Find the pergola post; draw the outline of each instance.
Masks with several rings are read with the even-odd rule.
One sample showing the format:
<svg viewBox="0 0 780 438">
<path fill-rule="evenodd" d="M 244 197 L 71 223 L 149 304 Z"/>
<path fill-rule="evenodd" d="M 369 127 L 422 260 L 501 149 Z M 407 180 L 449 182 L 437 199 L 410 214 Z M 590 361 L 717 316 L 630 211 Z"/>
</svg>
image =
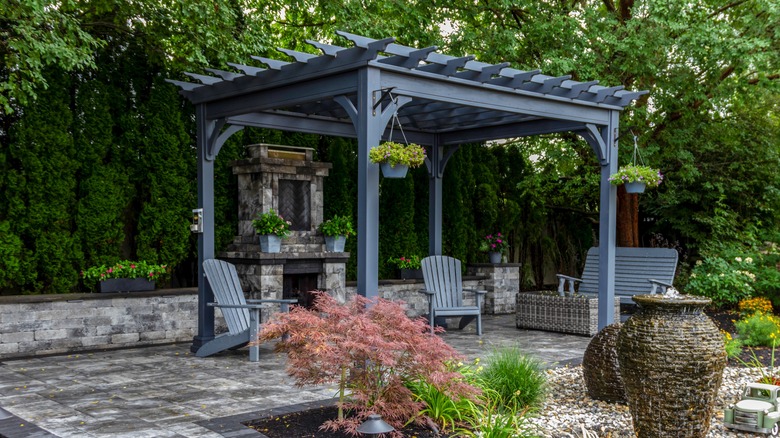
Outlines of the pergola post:
<svg viewBox="0 0 780 438">
<path fill-rule="evenodd" d="M 197 178 L 198 208 L 203 209 L 203 232 L 198 234 L 198 331 L 193 340 L 191 351 L 196 352 L 200 346 L 214 338 L 214 309 L 206 304 L 214 301 L 213 292 L 210 286 L 203 276 L 203 261 L 214 258 L 215 248 L 214 225 L 214 158 L 210 156 L 209 151 L 213 149 L 210 144 L 213 139 L 213 134 L 216 129 L 216 124 L 206 118 L 206 104 L 198 104 L 195 109 L 197 130 L 196 146 L 197 152 Z"/>
<path fill-rule="evenodd" d="M 449 159 L 460 146 L 452 146 L 445 152 L 445 148 L 442 143 L 440 135 L 433 135 L 433 143 L 428 150 L 428 155 L 426 162 L 429 174 L 429 250 L 428 255 L 442 255 L 442 236 L 443 220 L 442 216 L 443 178 L 444 170 Z"/>
<path fill-rule="evenodd" d="M 618 147 L 617 138 L 619 114 L 617 111 L 611 111 L 609 124 L 601 129 L 602 149 L 604 155 L 601 166 L 600 185 L 599 232 L 599 290 L 598 313 L 598 326 L 600 330 L 614 322 L 614 307 L 616 227 L 617 195 L 617 187 L 609 182 L 610 175 L 616 172 L 618 167 Z"/>
<path fill-rule="evenodd" d="M 429 176 L 429 231 L 428 235 L 429 239 L 429 246 L 428 255 L 442 255 L 442 206 L 443 184 L 443 173 L 440 169 L 440 158 L 444 152 L 444 148 L 440 143 L 440 136 L 434 136 L 434 143 L 430 146 L 429 153 L 427 160 Z"/>
</svg>

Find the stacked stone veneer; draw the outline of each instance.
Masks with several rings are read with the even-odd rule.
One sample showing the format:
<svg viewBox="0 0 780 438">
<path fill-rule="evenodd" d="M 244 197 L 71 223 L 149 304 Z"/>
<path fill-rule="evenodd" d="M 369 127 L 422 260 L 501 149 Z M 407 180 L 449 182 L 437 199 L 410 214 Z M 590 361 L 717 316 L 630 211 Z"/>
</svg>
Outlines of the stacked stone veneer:
<svg viewBox="0 0 780 438">
<path fill-rule="evenodd" d="M 41 296 L 3 297 L 0 301 L 0 358 L 37 355 L 176 342 L 191 342 L 197 330 L 197 289 L 185 289 L 163 295 L 159 291 L 124 294 L 82 294 Z M 218 330 L 225 325 L 223 320 L 217 315 Z"/>
<path fill-rule="evenodd" d="M 283 299 L 284 275 L 308 274 L 317 275 L 317 288 L 328 291 L 336 296 L 344 296 L 346 265 L 349 255 L 345 252 L 337 253 L 325 252 L 324 238 L 316 229 L 323 221 L 323 183 L 333 165 L 313 160 L 313 149 L 263 144 L 246 146 L 248 158 L 233 162 L 232 166 L 238 180 L 238 234 L 230 245 L 218 257 L 235 265 L 244 289 L 254 299 Z M 280 198 L 280 185 L 284 180 L 295 181 L 308 186 L 309 199 L 296 199 L 308 214 L 309 229 L 292 231 L 289 237 L 282 240 L 280 253 L 262 253 L 251 221 L 259 212 L 267 212 L 270 208 L 280 212 L 280 202 L 290 202 Z"/>
</svg>

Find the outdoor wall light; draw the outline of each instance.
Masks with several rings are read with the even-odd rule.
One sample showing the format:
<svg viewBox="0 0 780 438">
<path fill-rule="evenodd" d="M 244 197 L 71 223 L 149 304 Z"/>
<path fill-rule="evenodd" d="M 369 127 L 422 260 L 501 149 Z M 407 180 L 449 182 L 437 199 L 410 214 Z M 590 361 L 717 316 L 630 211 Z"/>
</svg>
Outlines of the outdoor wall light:
<svg viewBox="0 0 780 438">
<path fill-rule="evenodd" d="M 382 420 L 380 415 L 376 414 L 372 414 L 355 430 L 362 435 L 373 436 L 377 436 L 384 433 L 388 433 L 394 431 L 394 428 L 390 425 Z"/>
</svg>

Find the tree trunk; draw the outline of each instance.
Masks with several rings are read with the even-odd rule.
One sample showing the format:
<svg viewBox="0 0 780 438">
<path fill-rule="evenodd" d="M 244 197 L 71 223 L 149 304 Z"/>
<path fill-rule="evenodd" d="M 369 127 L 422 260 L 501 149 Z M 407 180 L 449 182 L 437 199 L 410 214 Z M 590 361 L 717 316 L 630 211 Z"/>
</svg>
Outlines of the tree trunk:
<svg viewBox="0 0 780 438">
<path fill-rule="evenodd" d="M 638 194 L 631 194 L 627 193 L 624 185 L 618 186 L 616 231 L 617 237 L 617 246 L 626 247 L 639 247 L 639 239 L 638 222 L 639 218 L 638 211 Z"/>
</svg>

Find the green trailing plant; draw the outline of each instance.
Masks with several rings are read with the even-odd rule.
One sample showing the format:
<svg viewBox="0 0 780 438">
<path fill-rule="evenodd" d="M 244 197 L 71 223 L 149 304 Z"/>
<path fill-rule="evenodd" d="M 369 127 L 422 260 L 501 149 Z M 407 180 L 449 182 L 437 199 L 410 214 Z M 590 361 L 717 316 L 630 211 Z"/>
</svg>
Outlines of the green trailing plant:
<svg viewBox="0 0 780 438">
<path fill-rule="evenodd" d="M 417 255 L 413 255 L 409 257 L 402 256 L 393 258 L 393 256 L 387 260 L 387 263 L 396 267 L 399 269 L 421 269 L 421 257 Z"/>
<path fill-rule="evenodd" d="M 646 187 L 651 188 L 657 187 L 660 185 L 664 178 L 660 171 L 660 170 L 649 167 L 650 166 L 636 165 L 629 165 L 621 166 L 616 173 L 612 174 L 609 178 L 610 183 L 614 185 L 621 185 L 627 183 L 632 183 L 636 182 L 646 184 Z"/>
<path fill-rule="evenodd" d="M 370 161 L 374 163 L 387 163 L 394 167 L 398 165 L 405 165 L 413 168 L 418 167 L 424 163 L 426 153 L 423 147 L 413 143 L 407 145 L 394 142 L 384 142 L 378 146 L 370 149 L 369 154 Z"/>
<path fill-rule="evenodd" d="M 267 213 L 258 213 L 257 217 L 252 221 L 252 225 L 258 235 L 276 235 L 282 238 L 287 237 L 290 233 L 291 222 L 286 220 L 274 210 L 270 209 Z"/>
<path fill-rule="evenodd" d="M 452 397 L 465 397 L 478 393 L 478 389 L 465 382 L 461 374 L 448 368 L 447 364 L 458 360 L 460 354 L 431 332 L 424 318 L 409 319 L 401 305 L 384 299 L 369 300 L 357 295 L 344 306 L 326 293 L 316 291 L 313 309 L 298 307 L 264 325 L 259 337 L 261 342 L 288 335 L 275 345 L 276 351 L 286 352 L 288 357 L 287 371 L 299 386 L 338 383 L 338 418 L 324 423 L 323 428 L 330 430 L 342 429 L 352 434 L 371 412 L 380 414 L 383 419 L 398 429 L 410 420 L 421 421 L 417 413 L 423 408 L 422 403 L 416 400 L 405 384 L 414 380 L 423 380 L 445 391 Z M 353 413 L 349 417 L 345 415 L 345 410 Z"/>
<path fill-rule="evenodd" d="M 543 401 L 546 379 L 539 362 L 533 358 L 526 355 L 517 347 L 505 347 L 493 351 L 485 362 L 484 368 L 478 375 L 482 391 L 494 392 L 496 397 L 496 407 L 514 412 L 537 409 Z"/>
<path fill-rule="evenodd" d="M 124 278 L 143 278 L 152 281 L 164 281 L 169 273 L 168 266 L 157 264 L 152 264 L 145 261 L 134 261 L 124 260 L 111 265 L 92 266 L 82 271 L 81 275 L 86 286 L 90 287 L 100 281 L 111 279 Z"/>
<path fill-rule="evenodd" d="M 325 236 L 343 236 L 348 237 L 356 233 L 355 232 L 351 220 L 348 216 L 334 216 L 334 217 L 321 223 L 318 228 Z"/>
</svg>

